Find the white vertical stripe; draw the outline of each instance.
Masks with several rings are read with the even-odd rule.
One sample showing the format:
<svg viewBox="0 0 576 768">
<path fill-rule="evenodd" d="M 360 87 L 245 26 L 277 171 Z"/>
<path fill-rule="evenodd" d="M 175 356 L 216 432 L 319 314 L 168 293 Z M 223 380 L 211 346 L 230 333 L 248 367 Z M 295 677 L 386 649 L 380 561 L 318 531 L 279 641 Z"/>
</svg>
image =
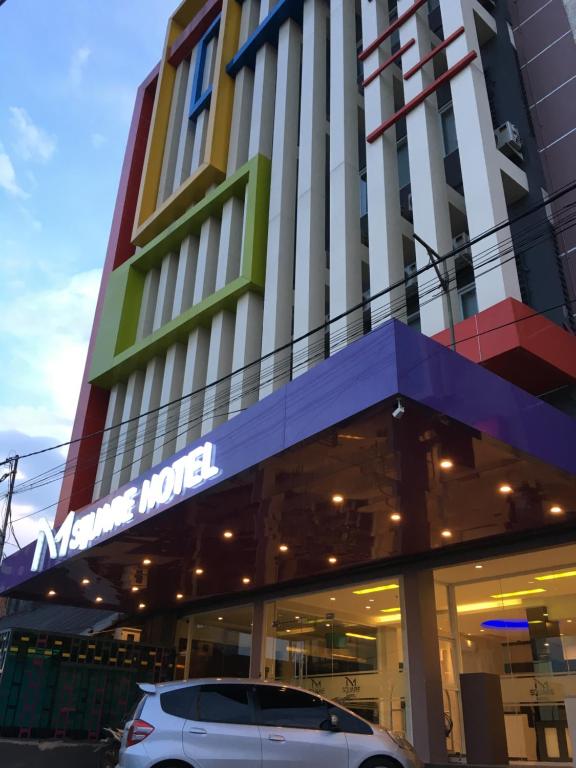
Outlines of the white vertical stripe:
<svg viewBox="0 0 576 768">
<path fill-rule="evenodd" d="M 171 319 L 175 293 L 176 281 L 178 270 L 178 255 L 171 253 L 165 256 L 162 261 L 160 271 L 160 276 L 158 286 L 158 294 L 153 323 L 153 330 L 160 328 Z"/>
<path fill-rule="evenodd" d="M 130 475 L 132 479 L 151 467 L 155 436 L 158 417 L 158 412 L 148 413 L 159 406 L 162 387 L 164 364 L 164 358 L 156 356 L 147 363 L 142 397 L 141 412 L 147 414 L 139 417 L 133 459 Z"/>
<path fill-rule="evenodd" d="M 115 456 L 118 444 L 119 428 L 109 429 L 121 421 L 122 413 L 126 391 L 126 386 L 123 381 L 111 387 L 109 401 L 105 424 L 105 430 L 102 437 L 102 443 L 99 462 L 97 468 L 93 494 L 94 501 L 109 493 L 115 459 Z"/>
<path fill-rule="evenodd" d="M 126 393 L 121 419 L 122 424 L 119 430 L 118 449 L 115 459 L 113 474 L 110 487 L 111 491 L 115 490 L 130 479 L 131 468 L 134 452 L 138 423 L 136 418 L 141 412 L 141 404 L 145 377 L 143 371 L 138 370 L 130 374 L 127 384 Z"/>
<path fill-rule="evenodd" d="M 278 45 L 278 78 L 276 91 L 270 198 L 262 346 L 262 353 L 266 354 L 289 341 L 291 336 L 293 267 L 294 261 L 297 172 L 297 159 L 300 47 L 301 43 L 301 31 L 294 21 L 290 20 L 281 27 Z M 282 385 L 290 378 L 288 363 L 289 350 L 274 356 L 273 363 L 275 376 L 282 369 L 282 373 L 272 382 L 264 382 L 261 391 L 261 397 Z"/>
<path fill-rule="evenodd" d="M 195 126 L 193 122 L 189 120 L 189 109 L 193 80 L 194 78 L 195 56 L 197 52 L 197 47 L 193 50 L 190 62 L 188 64 L 188 72 L 181 126 L 178 147 L 173 191 L 179 188 L 188 176 L 191 168 L 193 144 L 194 140 Z"/>
<path fill-rule="evenodd" d="M 193 305 L 194 284 L 195 280 L 198 254 L 199 242 L 196 236 L 190 235 L 183 240 L 180 246 L 180 250 L 174 297 L 174 303 L 172 313 L 174 319 Z"/>
<path fill-rule="evenodd" d="M 188 80 L 188 63 L 184 61 L 178 65 L 176 70 L 165 145 L 157 199 L 158 206 L 173 192 L 182 122 L 185 109 L 185 104 Z"/>
<path fill-rule="evenodd" d="M 330 33 L 331 56 L 330 61 L 330 169 L 330 317 L 338 316 L 362 300 L 361 278 L 359 182 L 358 153 L 358 97 L 356 77 L 357 65 L 355 7 L 349 0 L 331 0 Z M 362 315 L 358 311 L 331 325 L 331 351 L 333 352 L 353 339 Z"/>
<path fill-rule="evenodd" d="M 186 347 L 180 343 L 176 343 L 169 348 L 166 354 L 159 405 L 166 406 L 159 411 L 156 429 L 156 437 L 152 464 L 157 464 L 174 452 L 178 430 L 178 419 L 180 411 L 180 402 L 175 402 L 182 394 L 183 377 L 186 357 Z"/>
<path fill-rule="evenodd" d="M 188 395 L 201 389 L 206 384 L 206 373 L 208 361 L 209 339 L 209 331 L 202 327 L 198 327 L 189 334 L 186 352 L 186 360 L 183 378 L 183 384 L 182 395 Z M 204 401 L 204 392 L 200 391 L 195 395 L 186 397 L 180 403 L 179 426 L 175 448 L 176 452 L 200 436 Z"/>
<path fill-rule="evenodd" d="M 263 301 L 262 296 L 248 291 L 237 301 L 232 366 L 232 370 L 238 370 L 258 359 L 261 353 L 262 331 Z M 236 415 L 242 409 L 246 408 L 258 400 L 258 381 L 260 366 L 256 364 L 245 371 L 235 374 L 231 379 L 231 392 L 229 410 L 229 417 Z"/>
<path fill-rule="evenodd" d="M 136 336 L 137 340 L 141 340 L 150 334 L 153 329 L 158 293 L 160 274 L 159 269 L 153 268 L 146 273 L 144 280 L 144 284 L 139 318 Z"/>
<path fill-rule="evenodd" d="M 218 256 L 218 252 L 220 233 L 220 220 L 211 217 L 202 224 L 199 241 L 198 256 L 193 301 L 194 305 L 214 292 Z"/>
<path fill-rule="evenodd" d="M 225 310 L 218 313 L 213 317 L 211 328 L 207 370 L 207 385 L 231 373 L 235 317 L 231 312 Z M 226 420 L 228 411 L 228 397 L 230 389 L 230 380 L 228 379 L 214 386 L 209 386 L 205 393 L 204 404 L 204 415 L 202 423 L 202 435 L 213 429 L 218 425 Z"/>
<path fill-rule="evenodd" d="M 326 263 L 325 240 L 325 222 L 326 124 L 327 8 L 324 0 L 310 0 L 304 4 L 301 91 L 300 132 L 298 177 L 294 308 L 294 336 L 298 337 L 321 325 L 325 318 L 325 267 Z M 305 362 L 311 349 L 323 341 L 323 331 L 294 346 L 294 358 L 301 363 L 293 371 L 293 375 L 304 373 L 311 365 Z"/>
<path fill-rule="evenodd" d="M 276 81 L 276 52 L 270 44 L 265 44 L 257 52 L 255 65 L 251 122 L 251 129 L 249 147 L 249 158 L 260 153 L 270 158 L 272 154 L 272 146 Z M 270 0 L 261 0 L 260 7 L 260 22 L 269 14 Z"/>
</svg>

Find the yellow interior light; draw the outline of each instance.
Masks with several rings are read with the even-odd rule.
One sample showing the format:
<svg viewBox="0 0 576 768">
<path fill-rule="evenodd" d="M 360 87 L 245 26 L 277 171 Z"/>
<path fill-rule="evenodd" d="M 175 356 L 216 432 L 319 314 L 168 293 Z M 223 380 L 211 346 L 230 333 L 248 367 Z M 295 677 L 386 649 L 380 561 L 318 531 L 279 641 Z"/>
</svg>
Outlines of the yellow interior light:
<svg viewBox="0 0 576 768">
<path fill-rule="evenodd" d="M 396 584 L 391 584 L 387 585 L 383 585 L 375 587 L 365 588 L 358 590 L 354 590 L 353 593 L 357 595 L 362 595 L 380 592 L 385 591 L 398 589 L 400 587 Z"/>
<path fill-rule="evenodd" d="M 545 581 L 571 577 L 576 577 L 576 570 L 561 572 L 549 574 L 541 576 L 536 576 L 534 580 L 541 581 Z"/>
<path fill-rule="evenodd" d="M 347 637 L 360 639 L 369 640 L 374 640 L 378 639 L 374 636 L 372 636 L 360 634 L 350 632 L 346 632 L 345 635 Z"/>
<path fill-rule="evenodd" d="M 375 620 L 379 623 L 388 623 L 399 622 L 401 619 L 401 612 L 396 612 L 398 613 L 375 617 Z"/>
<path fill-rule="evenodd" d="M 522 599 L 511 599 L 484 601 L 473 603 L 458 605 L 457 608 L 457 613 L 467 613 L 488 610 L 496 610 L 500 608 L 512 607 L 517 606 L 522 604 Z"/>
<path fill-rule="evenodd" d="M 393 608 L 380 609 L 381 612 L 386 613 L 398 613 L 400 612 L 400 608 L 398 607 L 391 607 Z"/>
<path fill-rule="evenodd" d="M 525 596 L 542 593 L 546 591 L 544 588 L 536 588 L 532 589 L 522 590 L 511 592 L 495 594 L 491 595 L 491 598 L 496 599 L 505 598 L 509 598 Z"/>
</svg>

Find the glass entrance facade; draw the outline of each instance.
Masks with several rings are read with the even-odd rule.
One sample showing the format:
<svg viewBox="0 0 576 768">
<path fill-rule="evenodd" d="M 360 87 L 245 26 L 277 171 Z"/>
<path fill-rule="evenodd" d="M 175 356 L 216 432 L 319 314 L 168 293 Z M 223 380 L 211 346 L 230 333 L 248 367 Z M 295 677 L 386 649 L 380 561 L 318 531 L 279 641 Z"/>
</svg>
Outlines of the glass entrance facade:
<svg viewBox="0 0 576 768">
<path fill-rule="evenodd" d="M 466 754 L 466 745 L 463 737 L 465 713 L 460 710 L 459 674 L 490 673 L 499 676 L 505 723 L 506 739 L 510 760 L 534 762 L 571 762 L 572 754 L 564 703 L 566 697 L 576 695 L 576 546 L 571 545 L 499 559 L 475 562 L 435 571 L 436 596 L 442 660 L 442 675 L 445 701 L 450 703 L 454 727 L 449 749 L 454 754 Z"/>
</svg>

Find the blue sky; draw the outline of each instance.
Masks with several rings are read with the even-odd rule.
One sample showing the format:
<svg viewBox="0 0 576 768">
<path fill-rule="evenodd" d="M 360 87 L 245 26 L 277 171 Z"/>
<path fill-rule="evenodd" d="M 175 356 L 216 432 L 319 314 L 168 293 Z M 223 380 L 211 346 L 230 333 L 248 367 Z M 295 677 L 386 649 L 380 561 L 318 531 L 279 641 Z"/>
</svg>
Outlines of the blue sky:
<svg viewBox="0 0 576 768">
<path fill-rule="evenodd" d="M 128 130 L 137 87 L 160 58 L 167 20 L 178 3 L 165 0 L 9 0 L 0 6 L 0 355 L 4 375 L 0 376 L 0 460 L 11 453 L 27 453 L 68 439 L 71 431 Z M 26 542 L 34 533 L 34 517 L 22 517 L 57 500 L 60 482 L 52 483 L 34 491 L 15 495 L 14 516 L 24 518 L 15 526 L 18 537 Z M 62 451 L 21 462 L 21 478 L 30 477 L 64 461 Z"/>
</svg>

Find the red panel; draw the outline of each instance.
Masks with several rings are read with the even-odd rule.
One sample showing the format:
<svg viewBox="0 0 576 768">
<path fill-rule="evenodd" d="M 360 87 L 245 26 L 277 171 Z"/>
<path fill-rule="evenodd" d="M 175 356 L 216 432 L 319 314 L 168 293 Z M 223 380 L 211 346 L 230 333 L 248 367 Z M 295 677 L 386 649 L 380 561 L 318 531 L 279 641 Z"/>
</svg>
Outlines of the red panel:
<svg viewBox="0 0 576 768">
<path fill-rule="evenodd" d="M 205 32 L 221 11 L 222 5 L 222 0 L 209 0 L 201 9 L 174 42 L 171 47 L 168 56 L 168 61 L 172 66 L 177 67 L 191 52 L 194 47 Z"/>
<path fill-rule="evenodd" d="M 56 524 L 60 523 L 71 509 L 80 508 L 91 501 L 102 440 L 101 431 L 104 427 L 109 395 L 108 391 L 91 385 L 88 380 L 94 346 L 110 272 L 130 257 L 134 251 L 131 241 L 131 236 L 153 107 L 159 67 L 156 67 L 138 89 L 116 201 L 103 273 L 79 399 L 71 438 L 73 442 L 69 448 L 65 473 L 56 514 Z M 87 437 L 95 433 L 94 437 Z"/>
<path fill-rule="evenodd" d="M 376 129 L 366 136 L 366 140 L 371 143 L 378 139 L 382 134 L 407 114 L 418 106 L 444 83 L 450 80 L 469 65 L 477 56 L 476 51 L 472 51 L 436 79 L 427 87 Z"/>
<path fill-rule="evenodd" d="M 576 337 L 541 315 L 536 315 L 533 309 L 514 299 L 507 299 L 456 325 L 455 329 L 456 351 L 473 361 L 483 365 L 504 378 L 530 392 L 538 394 L 576 380 Z M 450 335 L 448 329 L 433 337 L 444 346 L 450 346 Z"/>
<path fill-rule="evenodd" d="M 391 56 L 371 74 L 363 81 L 362 86 L 365 87 L 378 77 L 386 68 L 399 58 L 415 43 L 415 39 L 412 38 Z"/>
<path fill-rule="evenodd" d="M 404 80 L 408 80 L 411 77 L 438 54 L 447 47 L 453 41 L 459 37 L 465 30 L 463 26 L 461 26 L 447 38 L 434 48 L 408 71 L 404 75 Z"/>
<path fill-rule="evenodd" d="M 406 11 L 397 18 L 395 22 L 388 27 L 383 33 L 364 49 L 358 56 L 361 61 L 365 60 L 373 52 L 395 31 L 401 27 L 415 12 L 427 2 L 427 0 L 416 0 L 416 2 Z"/>
</svg>

